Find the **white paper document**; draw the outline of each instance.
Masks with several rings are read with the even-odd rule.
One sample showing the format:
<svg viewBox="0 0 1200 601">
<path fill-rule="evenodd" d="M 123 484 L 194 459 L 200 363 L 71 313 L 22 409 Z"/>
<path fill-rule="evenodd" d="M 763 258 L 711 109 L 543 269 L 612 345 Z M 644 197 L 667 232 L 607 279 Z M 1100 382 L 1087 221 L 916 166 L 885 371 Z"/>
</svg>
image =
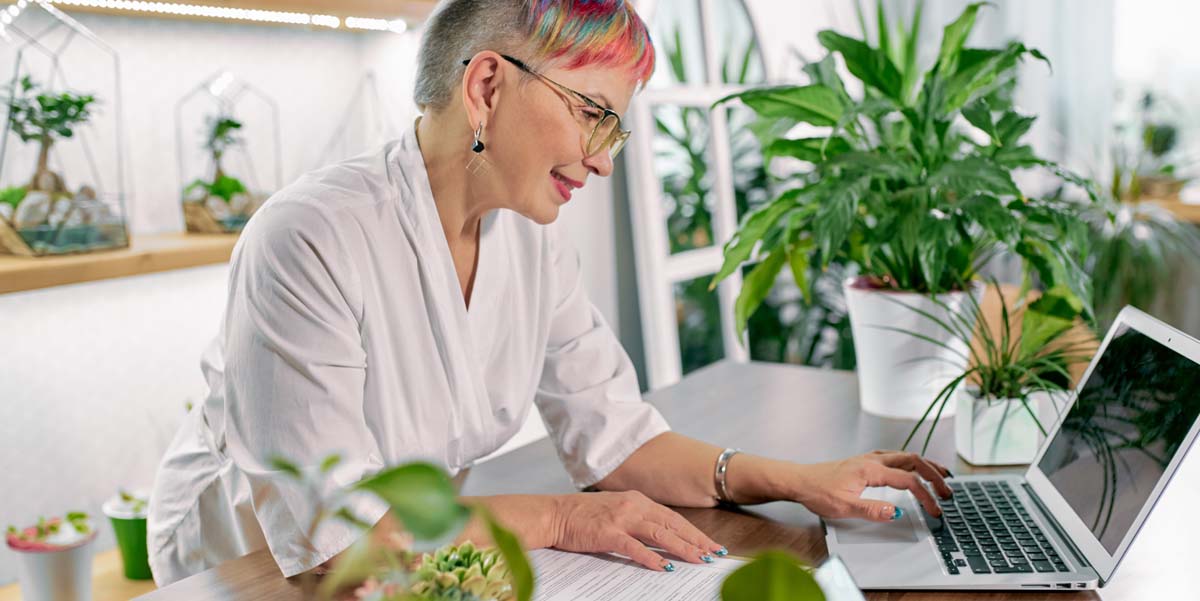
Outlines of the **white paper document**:
<svg viewBox="0 0 1200 601">
<path fill-rule="evenodd" d="M 579 554 L 550 549 L 537 549 L 527 553 L 537 577 L 533 601 L 719 601 L 721 584 L 730 573 L 745 564 L 745 560 L 719 557 L 711 564 L 695 564 L 674 560 L 676 571 L 667 573 L 650 570 L 630 560 L 607 554 Z"/>
</svg>

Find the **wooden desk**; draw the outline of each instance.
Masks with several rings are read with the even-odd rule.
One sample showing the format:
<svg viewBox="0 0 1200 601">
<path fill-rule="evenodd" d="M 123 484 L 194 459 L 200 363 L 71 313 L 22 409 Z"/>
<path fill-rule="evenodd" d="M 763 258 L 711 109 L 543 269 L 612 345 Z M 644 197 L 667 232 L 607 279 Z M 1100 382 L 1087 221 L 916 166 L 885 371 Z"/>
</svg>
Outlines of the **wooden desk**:
<svg viewBox="0 0 1200 601">
<path fill-rule="evenodd" d="M 803 462 L 827 461 L 880 448 L 900 448 L 913 422 L 871 417 L 859 412 L 855 374 L 764 363 L 739 364 L 724 362 L 693 373 L 678 384 L 651 394 L 646 398 L 659 407 L 675 431 L 720 445 L 739 447 L 748 452 Z M 814 564 L 827 554 L 818 518 L 799 504 L 779 502 L 734 511 L 722 509 L 683 509 L 679 512 L 736 555 L 749 555 L 766 548 L 785 548 Z M 140 598 L 145 601 L 208 599 L 282 601 L 300 600 L 298 585 L 282 578 L 267 551 L 258 551 Z M 549 440 L 541 440 L 473 468 L 462 492 L 467 495 L 514 493 L 566 493 L 575 492 Z M 1099 599 L 1095 593 L 981 593 L 872 592 L 866 596 L 873 601 L 896 601 L 978 599 L 997 601 L 1004 599 L 1074 601 Z M 978 472 L 956 458 L 951 421 L 943 421 L 927 454 L 959 474 Z"/>
</svg>

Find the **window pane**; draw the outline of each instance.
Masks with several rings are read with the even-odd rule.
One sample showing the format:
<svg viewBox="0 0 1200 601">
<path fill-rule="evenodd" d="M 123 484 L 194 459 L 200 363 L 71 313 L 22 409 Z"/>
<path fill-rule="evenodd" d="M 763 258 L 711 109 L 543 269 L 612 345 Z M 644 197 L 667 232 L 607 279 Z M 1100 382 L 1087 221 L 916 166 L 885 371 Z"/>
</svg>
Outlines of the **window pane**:
<svg viewBox="0 0 1200 601">
<path fill-rule="evenodd" d="M 765 66 L 754 28 L 744 5 L 740 0 L 718 0 L 715 4 L 716 13 L 717 57 L 720 62 L 722 83 L 735 84 L 750 84 L 765 82 Z"/>
<path fill-rule="evenodd" d="M 770 182 L 758 136 L 753 132 L 758 117 L 753 111 L 738 104 L 725 109 L 729 125 L 730 151 L 732 158 L 736 211 L 739 222 L 745 213 L 753 210 L 774 199 L 775 195 Z"/>
<path fill-rule="evenodd" d="M 710 132 L 707 114 L 701 108 L 669 106 L 653 107 L 656 130 L 654 136 L 655 172 L 660 181 L 662 193 L 660 199 L 668 230 L 669 252 L 674 253 L 708 246 L 713 243 L 712 215 L 714 210 L 713 175 L 708 168 L 711 157 L 708 152 Z"/>
<path fill-rule="evenodd" d="M 748 337 L 751 360 L 789 363 L 845 369 L 855 369 L 855 357 L 848 316 L 841 293 L 840 286 L 845 274 L 840 266 L 832 265 L 829 272 L 823 273 L 818 269 L 810 269 L 809 281 L 815 282 L 811 303 L 805 301 L 786 268 L 764 301 L 748 321 Z M 743 268 L 743 277 L 752 269 L 752 265 Z"/>
<path fill-rule="evenodd" d="M 705 84 L 704 51 L 698 0 L 659 0 L 655 5 L 650 28 L 655 47 L 658 66 L 647 87 L 662 88 L 677 86 L 681 84 Z"/>
<path fill-rule="evenodd" d="M 682 373 L 686 374 L 694 370 L 724 358 L 724 349 L 721 328 L 720 304 L 716 290 L 709 291 L 708 286 L 712 276 L 708 275 L 693 280 L 676 283 L 674 287 L 676 303 L 676 312 L 680 346 Z"/>
</svg>

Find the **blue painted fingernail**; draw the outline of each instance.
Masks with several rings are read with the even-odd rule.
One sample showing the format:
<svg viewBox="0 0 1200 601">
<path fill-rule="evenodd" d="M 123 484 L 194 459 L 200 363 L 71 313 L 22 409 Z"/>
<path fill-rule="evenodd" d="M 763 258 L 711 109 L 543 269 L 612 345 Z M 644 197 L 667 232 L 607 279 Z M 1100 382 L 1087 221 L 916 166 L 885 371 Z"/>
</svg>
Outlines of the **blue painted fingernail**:
<svg viewBox="0 0 1200 601">
<path fill-rule="evenodd" d="M 724 557 L 724 556 L 728 555 L 728 550 L 723 546 L 718 550 L 714 552 L 718 556 Z"/>
<path fill-rule="evenodd" d="M 669 572 L 673 572 L 675 571 L 675 567 L 672 563 L 668 562 L 664 567 L 664 571 Z"/>
<path fill-rule="evenodd" d="M 903 511 L 900 507 L 896 507 L 893 514 L 891 518 L 892 520 L 896 520 L 901 519 L 899 518 L 903 516 Z"/>
<path fill-rule="evenodd" d="M 705 562 L 706 563 L 710 563 L 714 562 L 714 558 L 710 555 L 706 554 L 701 556 L 701 560 Z"/>
</svg>

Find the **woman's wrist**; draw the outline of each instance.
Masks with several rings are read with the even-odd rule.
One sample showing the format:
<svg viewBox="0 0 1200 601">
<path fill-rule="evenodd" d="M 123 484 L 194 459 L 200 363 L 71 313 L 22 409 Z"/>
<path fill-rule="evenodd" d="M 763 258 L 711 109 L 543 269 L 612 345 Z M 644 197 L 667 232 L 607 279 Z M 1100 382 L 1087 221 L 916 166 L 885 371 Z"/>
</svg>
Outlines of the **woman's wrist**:
<svg viewBox="0 0 1200 601">
<path fill-rule="evenodd" d="M 556 542 L 561 524 L 561 495 L 497 495 L 494 496 L 462 498 L 459 500 L 465 504 L 485 507 L 498 522 L 517 536 L 525 548 L 530 549 L 553 547 Z M 485 522 L 476 514 L 457 539 L 461 540 L 470 539 L 482 544 L 490 544 L 491 537 Z"/>
<path fill-rule="evenodd" d="M 782 500 L 797 500 L 796 483 L 804 466 L 796 464 L 738 452 L 729 459 L 726 475 L 726 482 L 729 493 L 733 501 L 738 504 L 754 504 Z"/>
</svg>

